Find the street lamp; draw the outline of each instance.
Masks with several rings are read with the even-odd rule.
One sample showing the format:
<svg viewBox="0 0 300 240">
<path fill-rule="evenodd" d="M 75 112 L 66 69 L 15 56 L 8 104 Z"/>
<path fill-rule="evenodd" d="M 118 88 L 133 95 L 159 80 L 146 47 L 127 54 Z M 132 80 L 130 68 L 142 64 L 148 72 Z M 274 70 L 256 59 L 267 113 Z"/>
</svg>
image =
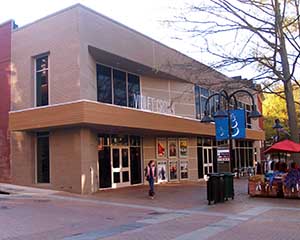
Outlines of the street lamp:
<svg viewBox="0 0 300 240">
<path fill-rule="evenodd" d="M 201 122 L 207 123 L 209 122 L 213 122 L 215 118 L 216 119 L 221 118 L 227 118 L 228 132 L 229 147 L 229 151 L 230 167 L 232 172 L 233 159 L 232 132 L 232 117 L 230 111 L 231 108 L 230 105 L 233 99 L 234 103 L 234 109 L 237 109 L 237 102 L 236 95 L 240 93 L 244 93 L 246 94 L 251 98 L 252 102 L 252 110 L 249 114 L 248 117 L 254 119 L 258 118 L 262 116 L 257 110 L 253 95 L 249 92 L 247 90 L 241 89 L 242 90 L 237 90 L 230 94 L 228 94 L 226 90 L 222 90 L 218 93 L 215 93 L 209 96 L 205 103 L 205 107 L 204 116 L 201 120 Z M 218 96 L 218 100 L 217 111 L 213 113 L 209 113 L 208 108 L 208 104 L 210 99 L 217 96 Z M 238 177 L 239 175 L 239 161 L 237 161 Z M 222 104 L 221 105 L 222 99 L 224 104 Z"/>
<path fill-rule="evenodd" d="M 280 138 L 280 132 L 283 128 L 284 127 L 280 124 L 280 120 L 279 119 L 275 119 L 275 123 L 272 128 L 276 130 L 276 137 L 275 135 L 274 143 L 279 142 Z"/>
<path fill-rule="evenodd" d="M 280 120 L 279 119 L 275 119 L 275 123 L 272 128 L 276 130 L 276 136 L 274 138 L 273 143 L 279 142 L 280 140 L 280 131 L 284 130 L 283 129 L 283 127 L 280 123 Z M 278 159 L 280 162 L 280 154 L 278 151 Z"/>
</svg>

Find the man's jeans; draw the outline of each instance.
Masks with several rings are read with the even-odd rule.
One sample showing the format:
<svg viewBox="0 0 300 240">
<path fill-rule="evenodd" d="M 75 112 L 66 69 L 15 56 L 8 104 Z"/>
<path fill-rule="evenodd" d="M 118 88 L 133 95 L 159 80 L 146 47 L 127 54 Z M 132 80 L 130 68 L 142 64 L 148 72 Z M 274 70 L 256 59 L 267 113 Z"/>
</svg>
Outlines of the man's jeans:
<svg viewBox="0 0 300 240">
<path fill-rule="evenodd" d="M 150 177 L 149 180 L 149 184 L 150 188 L 149 192 L 149 196 L 154 196 L 154 178 Z"/>
</svg>

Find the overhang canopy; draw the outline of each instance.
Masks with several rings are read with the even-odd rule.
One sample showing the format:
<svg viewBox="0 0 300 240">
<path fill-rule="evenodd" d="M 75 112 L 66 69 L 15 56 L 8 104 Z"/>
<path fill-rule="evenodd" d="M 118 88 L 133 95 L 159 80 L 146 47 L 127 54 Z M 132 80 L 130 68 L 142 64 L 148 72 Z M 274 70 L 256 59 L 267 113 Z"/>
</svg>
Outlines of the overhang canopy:
<svg viewBox="0 0 300 240">
<path fill-rule="evenodd" d="M 187 81 L 172 75 L 165 72 L 156 70 L 149 66 L 136 62 L 126 58 L 106 51 L 92 46 L 88 46 L 88 48 L 89 52 L 96 62 L 102 63 L 116 68 L 125 69 L 133 73 L 140 74 L 150 77 L 157 78 L 176 80 Z"/>
<path fill-rule="evenodd" d="M 163 114 L 151 112 L 135 109 L 85 100 L 75 102 L 41 107 L 19 111 L 11 111 L 9 117 L 9 127 L 11 131 L 33 131 L 57 128 L 77 126 L 84 126 L 98 129 L 106 133 L 148 134 L 163 134 L 168 135 L 197 136 L 201 135 L 208 136 L 215 136 L 215 130 L 214 124 L 201 123 L 198 120 Z M 259 140 L 264 140 L 264 132 L 260 131 L 247 129 L 246 134 L 246 139 Z"/>
</svg>

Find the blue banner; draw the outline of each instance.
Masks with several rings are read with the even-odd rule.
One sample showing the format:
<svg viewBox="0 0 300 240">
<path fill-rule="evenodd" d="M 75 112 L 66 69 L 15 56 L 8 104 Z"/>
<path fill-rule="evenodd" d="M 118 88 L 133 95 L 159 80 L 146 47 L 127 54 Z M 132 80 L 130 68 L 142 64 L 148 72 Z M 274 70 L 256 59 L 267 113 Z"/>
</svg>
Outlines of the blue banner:
<svg viewBox="0 0 300 240">
<path fill-rule="evenodd" d="M 246 127 L 245 116 L 245 111 L 240 109 L 236 110 L 230 110 L 231 122 L 231 135 L 232 139 L 241 139 L 245 138 L 246 134 L 245 125 Z M 228 119 L 229 118 L 226 117 L 222 118 L 215 118 L 215 122 L 216 138 L 217 141 L 220 141 L 229 139 Z"/>
<path fill-rule="evenodd" d="M 231 118 L 231 127 L 232 139 L 242 139 L 246 137 L 246 132 L 245 128 L 246 124 L 245 115 L 245 110 L 239 109 L 237 110 L 230 110 Z"/>
<path fill-rule="evenodd" d="M 215 122 L 216 140 L 219 141 L 225 140 L 229 139 L 228 122 L 228 118 L 226 117 L 222 118 L 215 118 Z"/>
</svg>

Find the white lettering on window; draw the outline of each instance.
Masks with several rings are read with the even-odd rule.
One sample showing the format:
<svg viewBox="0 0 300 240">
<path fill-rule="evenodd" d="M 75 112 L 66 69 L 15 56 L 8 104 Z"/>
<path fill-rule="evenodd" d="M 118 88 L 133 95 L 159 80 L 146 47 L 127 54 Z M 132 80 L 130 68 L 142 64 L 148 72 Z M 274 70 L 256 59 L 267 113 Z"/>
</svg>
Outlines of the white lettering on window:
<svg viewBox="0 0 300 240">
<path fill-rule="evenodd" d="M 147 110 L 149 111 L 162 113 L 169 114 L 174 114 L 174 107 L 172 106 L 170 101 L 160 99 L 148 96 L 146 96 L 134 94 L 134 105 L 137 109 L 139 105 L 142 110 Z"/>
</svg>

